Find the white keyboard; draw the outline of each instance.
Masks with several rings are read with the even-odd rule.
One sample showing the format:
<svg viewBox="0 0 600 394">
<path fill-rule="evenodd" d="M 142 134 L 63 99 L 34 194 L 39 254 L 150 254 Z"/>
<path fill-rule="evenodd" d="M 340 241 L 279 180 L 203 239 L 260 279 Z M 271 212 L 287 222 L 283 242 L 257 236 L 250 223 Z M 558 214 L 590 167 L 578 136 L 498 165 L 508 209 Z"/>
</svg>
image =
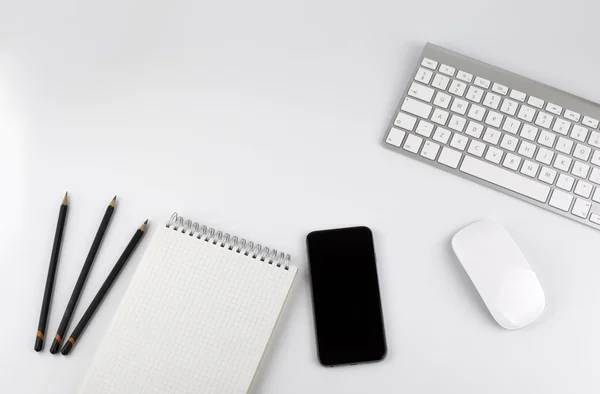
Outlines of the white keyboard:
<svg viewBox="0 0 600 394">
<path fill-rule="evenodd" d="M 534 81 L 431 44 L 427 44 L 383 140 L 387 148 L 496 189 L 600 230 L 600 133 L 599 129 L 600 106 L 596 104 Z"/>
</svg>

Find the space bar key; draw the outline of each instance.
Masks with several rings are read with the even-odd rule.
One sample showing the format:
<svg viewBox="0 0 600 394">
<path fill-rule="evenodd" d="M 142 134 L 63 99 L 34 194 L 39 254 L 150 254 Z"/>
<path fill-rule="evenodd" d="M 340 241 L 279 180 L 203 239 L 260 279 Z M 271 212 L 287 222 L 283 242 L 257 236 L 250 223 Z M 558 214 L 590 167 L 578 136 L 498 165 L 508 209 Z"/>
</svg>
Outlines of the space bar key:
<svg viewBox="0 0 600 394">
<path fill-rule="evenodd" d="M 475 159 L 469 156 L 465 156 L 461 166 L 460 171 L 515 192 L 541 202 L 546 202 L 550 191 L 550 187 L 527 178 L 523 175 L 518 174 L 493 165 L 483 161 Z"/>
</svg>

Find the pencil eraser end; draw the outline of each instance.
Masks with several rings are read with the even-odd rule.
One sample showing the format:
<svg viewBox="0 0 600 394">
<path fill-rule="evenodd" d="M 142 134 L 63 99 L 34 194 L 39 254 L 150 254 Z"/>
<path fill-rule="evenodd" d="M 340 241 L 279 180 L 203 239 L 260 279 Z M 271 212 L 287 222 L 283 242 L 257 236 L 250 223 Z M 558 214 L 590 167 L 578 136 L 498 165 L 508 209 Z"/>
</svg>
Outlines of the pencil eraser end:
<svg viewBox="0 0 600 394">
<path fill-rule="evenodd" d="M 64 355 L 68 355 L 70 352 L 73 346 L 71 342 L 66 342 L 62 348 L 61 350 L 61 354 Z"/>
<path fill-rule="evenodd" d="M 55 338 L 50 348 L 50 352 L 51 354 L 55 354 L 59 351 L 60 345 L 56 339 Z"/>
<path fill-rule="evenodd" d="M 34 348 L 34 349 L 36 352 L 40 352 L 42 350 L 43 346 L 43 341 L 40 337 L 36 337 Z"/>
</svg>

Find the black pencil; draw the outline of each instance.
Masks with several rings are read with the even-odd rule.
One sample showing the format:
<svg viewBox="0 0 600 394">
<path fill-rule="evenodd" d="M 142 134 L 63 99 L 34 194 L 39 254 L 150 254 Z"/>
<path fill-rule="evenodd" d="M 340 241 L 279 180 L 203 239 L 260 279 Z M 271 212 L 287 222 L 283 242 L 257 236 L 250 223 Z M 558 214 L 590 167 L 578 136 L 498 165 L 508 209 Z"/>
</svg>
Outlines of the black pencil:
<svg viewBox="0 0 600 394">
<path fill-rule="evenodd" d="M 38 352 L 42 350 L 45 336 L 49 310 L 51 302 L 56 273 L 64 230 L 68 208 L 68 193 L 65 193 L 60 209 L 58 219 L 49 266 L 41 309 L 36 337 L 35 341 L 34 350 Z"/>
<path fill-rule="evenodd" d="M 148 221 L 147 219 L 138 229 L 118 260 L 105 281 L 92 301 L 79 322 L 71 334 L 68 340 L 62 348 L 61 353 L 64 355 L 68 355 L 79 338 L 113 284 L 129 259 L 135 250 L 145 232 Z"/>
<path fill-rule="evenodd" d="M 68 328 L 69 323 L 76 306 L 81 293 L 86 281 L 88 275 L 108 226 L 116 205 L 116 195 L 108 206 L 92 244 L 68 303 L 62 319 L 50 349 L 50 353 L 54 354 L 58 352 L 62 343 L 62 339 Z"/>
</svg>

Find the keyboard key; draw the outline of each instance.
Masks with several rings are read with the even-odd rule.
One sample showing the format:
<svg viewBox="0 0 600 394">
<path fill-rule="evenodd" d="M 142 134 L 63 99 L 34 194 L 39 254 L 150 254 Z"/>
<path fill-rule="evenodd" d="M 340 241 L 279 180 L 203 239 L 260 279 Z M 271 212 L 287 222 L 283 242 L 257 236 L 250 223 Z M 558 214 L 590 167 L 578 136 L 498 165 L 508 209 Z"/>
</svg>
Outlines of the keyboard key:
<svg viewBox="0 0 600 394">
<path fill-rule="evenodd" d="M 449 91 L 449 92 L 458 96 L 463 96 L 467 86 L 466 84 L 457 80 L 453 80 L 450 86 Z"/>
<path fill-rule="evenodd" d="M 591 163 L 596 165 L 600 166 L 600 151 L 596 150 L 594 150 L 594 152 L 592 156 Z"/>
<path fill-rule="evenodd" d="M 587 218 L 589 212 L 591 207 L 591 204 L 587 201 L 583 199 L 579 198 L 577 198 L 571 212 L 576 216 L 580 217 L 584 219 Z"/>
<path fill-rule="evenodd" d="M 513 99 L 518 100 L 516 101 L 524 102 L 526 98 L 526 94 L 517 90 L 512 89 L 510 94 L 509 96 Z"/>
<path fill-rule="evenodd" d="M 431 105 L 426 104 L 411 98 L 406 97 L 401 108 L 405 112 L 427 119 L 430 114 L 432 109 Z"/>
<path fill-rule="evenodd" d="M 504 99 L 500 108 L 500 111 L 507 114 L 511 116 L 515 116 L 518 107 L 518 103 L 514 101 L 508 99 Z"/>
<path fill-rule="evenodd" d="M 505 134 L 500 145 L 503 148 L 512 152 L 514 152 L 515 151 L 519 140 L 517 138 L 507 134 Z"/>
<path fill-rule="evenodd" d="M 518 153 L 523 156 L 525 156 L 532 159 L 535 153 L 536 147 L 534 144 L 524 141 L 520 144 L 519 148 Z"/>
<path fill-rule="evenodd" d="M 470 121 L 466 129 L 465 133 L 475 138 L 480 138 L 482 132 L 484 128 L 484 126 L 480 124 Z"/>
<path fill-rule="evenodd" d="M 558 141 L 556 145 L 556 150 L 566 154 L 570 154 L 573 146 L 573 141 L 563 137 L 559 137 Z"/>
<path fill-rule="evenodd" d="M 568 157 L 561 154 L 557 154 L 556 157 L 555 161 L 553 166 L 556 168 L 565 172 L 569 172 L 570 167 L 572 162 L 572 159 Z"/>
<path fill-rule="evenodd" d="M 578 177 L 585 179 L 587 178 L 590 168 L 590 166 L 584 163 L 577 161 L 576 160 L 571 171 L 572 174 Z"/>
<path fill-rule="evenodd" d="M 433 72 L 427 69 L 420 67 L 417 72 L 415 77 L 416 78 L 414 79 L 427 85 L 430 81 L 433 74 Z"/>
<path fill-rule="evenodd" d="M 426 141 L 421 152 L 421 156 L 425 157 L 431 160 L 435 160 L 435 159 L 440 148 L 440 145 L 430 141 Z"/>
<path fill-rule="evenodd" d="M 502 161 L 503 151 L 494 147 L 489 147 L 485 156 L 485 159 L 491 162 L 498 164 Z"/>
<path fill-rule="evenodd" d="M 451 133 L 449 130 L 439 127 L 438 126 L 434 134 L 433 139 L 438 142 L 445 144 L 447 144 L 450 137 Z"/>
<path fill-rule="evenodd" d="M 594 167 L 591 172 L 589 180 L 594 183 L 600 185 L 600 169 Z"/>
<path fill-rule="evenodd" d="M 433 81 L 432 86 L 438 89 L 442 90 L 446 90 L 447 87 L 450 81 L 450 78 L 441 74 L 436 74 L 436 75 Z"/>
<path fill-rule="evenodd" d="M 585 145 L 579 144 L 577 144 L 573 153 L 573 156 L 584 161 L 588 161 L 591 152 L 591 148 Z"/>
<path fill-rule="evenodd" d="M 438 108 L 436 108 L 433 113 L 432 117 L 431 118 L 432 121 L 441 125 L 445 125 L 447 120 L 449 116 L 449 113 Z"/>
<path fill-rule="evenodd" d="M 596 188 L 592 197 L 592 200 L 596 202 L 600 203 L 600 188 Z"/>
<path fill-rule="evenodd" d="M 589 198 L 591 194 L 592 190 L 592 185 L 586 182 L 579 180 L 575 188 L 574 193 L 580 196 L 587 198 Z"/>
<path fill-rule="evenodd" d="M 542 130 L 538 139 L 538 143 L 548 147 L 553 147 L 554 142 L 556 138 L 556 135 L 546 130 Z"/>
<path fill-rule="evenodd" d="M 501 134 L 498 130 L 491 128 L 488 127 L 484 135 L 483 139 L 484 141 L 494 145 L 497 145 L 499 141 Z"/>
<path fill-rule="evenodd" d="M 433 89 L 418 83 L 413 82 L 408 92 L 408 95 L 419 99 L 430 103 L 435 91 Z"/>
<path fill-rule="evenodd" d="M 504 116 L 497 112 L 491 111 L 489 111 L 485 121 L 485 123 L 493 127 L 499 128 L 501 124 Z"/>
<path fill-rule="evenodd" d="M 596 224 L 600 224 L 600 215 L 593 213 L 590 216 L 589 220 L 594 223 Z"/>
<path fill-rule="evenodd" d="M 562 107 L 552 103 L 547 103 L 546 108 L 547 111 L 556 115 L 558 115 L 560 116 L 562 112 Z"/>
<path fill-rule="evenodd" d="M 566 110 L 564 116 L 567 119 L 575 122 L 579 122 L 581 116 L 580 114 L 570 110 Z"/>
<path fill-rule="evenodd" d="M 474 83 L 477 86 L 481 87 L 485 89 L 489 89 L 491 82 L 488 80 L 480 77 L 476 77 Z"/>
<path fill-rule="evenodd" d="M 452 149 L 443 146 L 439 159 L 438 157 L 438 162 L 444 165 L 448 166 L 452 168 L 457 168 L 461 157 L 461 153 Z"/>
<path fill-rule="evenodd" d="M 596 119 L 586 116 L 584 116 L 582 123 L 587 126 L 591 127 L 593 129 L 597 129 L 599 124 L 599 121 Z"/>
<path fill-rule="evenodd" d="M 500 103 L 501 97 L 493 93 L 488 92 L 485 97 L 483 103 L 483 105 L 489 107 L 493 109 L 497 109 Z"/>
<path fill-rule="evenodd" d="M 469 105 L 468 102 L 458 98 L 455 98 L 453 102 L 451 107 L 451 111 L 464 115 L 466 113 L 468 105 Z"/>
<path fill-rule="evenodd" d="M 403 140 L 405 136 L 405 131 L 395 128 L 391 128 L 391 129 L 386 140 L 386 143 L 398 147 L 400 147 Z"/>
<path fill-rule="evenodd" d="M 593 146 L 596 147 L 600 148 L 600 133 L 596 131 L 592 131 L 588 143 Z M 587 128 L 586 131 L 587 133 Z"/>
<path fill-rule="evenodd" d="M 527 160 L 525 160 L 521 169 L 521 173 L 523 173 L 523 174 L 531 177 L 534 178 L 536 177 L 539 166 L 537 163 Z"/>
<path fill-rule="evenodd" d="M 497 83 L 494 83 L 492 87 L 492 91 L 503 95 L 507 95 L 508 93 L 508 87 L 505 86 Z"/>
<path fill-rule="evenodd" d="M 459 70 L 457 74 L 457 78 L 468 83 L 470 83 L 472 80 L 473 79 L 473 75 L 469 73 Z"/>
<path fill-rule="evenodd" d="M 568 133 L 570 129 L 571 125 L 571 123 L 563 119 L 559 119 L 557 118 L 552 130 L 556 132 L 566 136 Z"/>
<path fill-rule="evenodd" d="M 412 131 L 417 120 L 417 119 L 411 116 L 401 112 L 399 112 L 394 123 L 394 125 L 404 129 L 407 130 Z"/>
<path fill-rule="evenodd" d="M 474 86 L 470 86 L 468 91 L 466 95 L 466 98 L 471 101 L 478 103 L 480 102 L 483 96 L 484 91 Z"/>
<path fill-rule="evenodd" d="M 470 142 L 467 152 L 478 157 L 482 157 L 485 149 L 486 148 L 486 144 L 476 140 L 471 140 L 471 144 Z"/>
<path fill-rule="evenodd" d="M 416 133 L 428 138 L 430 137 L 432 132 L 433 132 L 434 126 L 434 125 L 428 122 L 421 120 L 418 125 L 415 131 Z"/>
<path fill-rule="evenodd" d="M 534 141 L 536 138 L 538 130 L 539 129 L 535 127 L 528 124 L 524 124 L 520 134 L 521 136 L 522 137 L 531 141 Z"/>
<path fill-rule="evenodd" d="M 573 130 L 570 135 L 571 135 L 571 137 L 579 141 L 584 142 L 585 142 L 588 133 L 588 129 L 578 125 L 573 126 Z"/>
<path fill-rule="evenodd" d="M 515 171 L 517 171 L 519 165 L 521 161 L 521 158 L 513 154 L 507 154 L 503 162 L 503 166 L 511 169 Z"/>
<path fill-rule="evenodd" d="M 474 158 L 466 155 L 460 168 L 461 171 L 494 184 L 541 202 L 545 202 L 550 192 L 550 187 L 533 180 L 525 178 L 521 175 Z"/>
<path fill-rule="evenodd" d="M 544 105 L 544 101 L 536 97 L 532 96 L 530 96 L 527 102 L 531 105 L 537 108 L 542 109 Z"/>
<path fill-rule="evenodd" d="M 448 127 L 456 131 L 461 132 L 462 132 L 466 123 L 466 119 L 458 116 L 456 115 L 452 115 L 452 117 L 448 125 Z"/>
<path fill-rule="evenodd" d="M 454 76 L 455 70 L 455 68 L 444 64 L 442 64 L 439 71 L 444 74 L 446 74 L 450 76 Z"/>
<path fill-rule="evenodd" d="M 484 117 L 486 111 L 483 107 L 473 104 L 470 108 L 467 116 L 478 121 L 482 121 Z"/>
<path fill-rule="evenodd" d="M 550 205 L 563 211 L 568 212 L 573 198 L 571 195 L 562 191 L 555 189 L 549 202 L 549 206 Z"/>
<path fill-rule="evenodd" d="M 422 66 L 435 70 L 437 68 L 438 62 L 435 61 L 428 58 L 423 58 L 422 62 L 421 63 Z"/>
<path fill-rule="evenodd" d="M 445 93 L 441 92 L 437 92 L 436 96 L 433 103 L 434 105 L 447 109 L 449 105 L 451 100 L 451 96 Z"/>
<path fill-rule="evenodd" d="M 423 141 L 423 139 L 412 134 L 409 134 L 403 146 L 404 149 L 408 151 L 413 153 L 417 153 Z"/>
<path fill-rule="evenodd" d="M 540 111 L 536 119 L 535 124 L 543 128 L 545 128 L 549 129 L 551 125 L 554 118 L 554 117 L 547 113 L 543 112 Z"/>
<path fill-rule="evenodd" d="M 507 118 L 502 128 L 503 130 L 513 134 L 517 133 L 521 124 L 522 123 L 512 118 Z"/>
<path fill-rule="evenodd" d="M 521 105 L 519 112 L 517 116 L 518 118 L 528 122 L 532 122 L 535 116 L 536 112 L 536 110 L 530 107 L 523 105 Z"/>
<path fill-rule="evenodd" d="M 546 183 L 551 185 L 553 184 L 556 177 L 557 173 L 556 171 L 548 167 L 544 166 L 540 172 L 538 179 Z"/>
<path fill-rule="evenodd" d="M 468 137 L 462 135 L 457 133 L 455 133 L 450 144 L 451 147 L 458 149 L 462 151 L 465 150 L 466 147 L 469 140 Z"/>
<path fill-rule="evenodd" d="M 536 160 L 544 164 L 549 165 L 550 165 L 554 156 L 554 152 L 542 147 L 540 147 L 536 156 Z"/>
<path fill-rule="evenodd" d="M 557 188 L 558 187 L 564 190 L 569 191 L 572 189 L 575 179 L 572 177 L 564 174 L 560 174 L 558 178 L 557 184 Z"/>
</svg>

